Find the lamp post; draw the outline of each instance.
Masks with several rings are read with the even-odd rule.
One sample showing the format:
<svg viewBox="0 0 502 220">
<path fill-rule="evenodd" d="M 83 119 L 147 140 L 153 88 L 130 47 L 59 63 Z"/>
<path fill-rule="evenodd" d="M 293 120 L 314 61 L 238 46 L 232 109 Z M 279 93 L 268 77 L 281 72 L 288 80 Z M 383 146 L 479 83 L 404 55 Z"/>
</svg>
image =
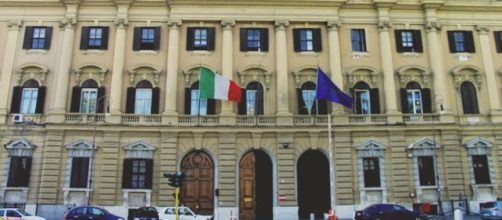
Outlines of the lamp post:
<svg viewBox="0 0 502 220">
<path fill-rule="evenodd" d="M 436 157 L 436 161 L 435 166 L 436 170 L 435 175 L 437 187 L 437 193 L 438 201 L 439 211 L 438 215 L 443 216 L 444 213 L 442 204 L 441 195 L 441 188 L 439 172 L 439 149 L 437 148 L 435 130 L 435 122 L 434 124 L 435 119 L 434 114 L 431 118 L 432 133 L 433 139 L 433 144 L 434 150 Z M 439 106 L 439 110 L 443 112 L 443 98 L 440 96 L 436 96 L 436 106 Z M 437 108 L 435 113 L 439 112 Z M 439 115 L 438 118 L 439 120 Z"/>
<path fill-rule="evenodd" d="M 94 163 L 96 146 L 95 141 L 96 143 L 97 112 L 101 102 L 106 100 L 106 95 L 103 95 L 96 100 L 96 104 L 93 115 L 92 124 L 93 122 L 92 145 L 91 154 L 90 165 L 88 175 L 89 173 L 88 184 L 88 190 L 87 205 L 90 205 L 91 203 L 93 184 Z M 103 104 L 103 111 L 105 111 L 105 107 Z"/>
</svg>

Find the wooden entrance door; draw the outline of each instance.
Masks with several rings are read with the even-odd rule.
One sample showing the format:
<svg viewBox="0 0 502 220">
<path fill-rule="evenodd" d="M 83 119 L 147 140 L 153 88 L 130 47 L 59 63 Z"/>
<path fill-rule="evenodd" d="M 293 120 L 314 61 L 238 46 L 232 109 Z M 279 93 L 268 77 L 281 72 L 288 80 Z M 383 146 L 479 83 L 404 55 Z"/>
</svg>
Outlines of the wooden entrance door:
<svg viewBox="0 0 502 220">
<path fill-rule="evenodd" d="M 256 208 L 256 185 L 255 176 L 256 178 L 255 165 L 256 159 L 253 151 L 246 154 L 241 160 L 240 165 L 240 195 L 239 218 L 241 220 L 255 220 L 256 214 L 255 212 Z"/>
<path fill-rule="evenodd" d="M 186 156 L 182 161 L 181 166 L 181 171 L 188 175 L 187 176 L 181 189 L 180 198 L 181 204 L 190 208 L 198 214 L 213 214 L 214 205 L 213 207 L 214 177 L 214 166 L 213 162 L 208 154 L 202 151 L 193 151 Z"/>
</svg>

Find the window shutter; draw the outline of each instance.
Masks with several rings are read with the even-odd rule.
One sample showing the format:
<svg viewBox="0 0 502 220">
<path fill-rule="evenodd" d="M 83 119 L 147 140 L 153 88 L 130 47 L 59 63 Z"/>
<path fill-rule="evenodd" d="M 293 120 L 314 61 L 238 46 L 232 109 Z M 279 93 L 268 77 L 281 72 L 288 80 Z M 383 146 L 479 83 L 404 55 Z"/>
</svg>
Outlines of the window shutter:
<svg viewBox="0 0 502 220">
<path fill-rule="evenodd" d="M 28 26 L 25 28 L 25 32 L 23 44 L 23 49 L 31 49 L 32 47 L 33 28 L 33 27 L 34 26 Z"/>
<path fill-rule="evenodd" d="M 302 29 L 293 29 L 294 50 L 295 52 L 299 52 L 301 51 L 300 44 L 300 30 Z"/>
<path fill-rule="evenodd" d="M 126 109 L 126 113 L 131 114 L 133 114 L 135 110 L 135 98 L 136 88 L 132 87 L 128 87 L 127 90 L 127 94 Z"/>
<path fill-rule="evenodd" d="M 159 50 L 160 48 L 160 44 L 161 28 L 159 27 L 155 27 L 154 32 L 155 30 L 154 41 L 154 45 L 153 50 Z"/>
<path fill-rule="evenodd" d="M 431 90 L 428 88 L 425 88 L 421 89 L 422 102 L 423 108 L 423 113 L 432 113 Z"/>
<path fill-rule="evenodd" d="M 145 182 L 145 188 L 150 189 L 152 189 L 153 170 L 153 159 L 147 159 L 146 161 L 146 165 Z"/>
<path fill-rule="evenodd" d="M 297 93 L 298 109 L 298 114 L 301 115 L 307 115 L 308 113 L 308 112 L 304 103 L 302 92 L 302 90 L 301 88 L 297 88 Z"/>
<path fill-rule="evenodd" d="M 240 31 L 240 51 L 248 51 L 247 44 L 247 30 L 249 29 L 245 28 L 241 28 Z"/>
<path fill-rule="evenodd" d="M 73 188 L 86 188 L 87 186 L 88 178 L 89 158 L 75 157 L 72 160 L 72 167 L 71 172 L 70 187 Z"/>
<path fill-rule="evenodd" d="M 21 157 L 13 156 L 10 161 L 9 173 L 8 177 L 7 186 L 15 186 L 19 185 L 16 183 L 18 182 L 16 177 L 20 175 L 16 174 L 19 173 L 19 165 L 21 162 Z"/>
<path fill-rule="evenodd" d="M 419 30 L 414 30 L 413 33 L 413 45 L 415 52 L 420 53 L 424 52 L 423 51 L 423 48 L 421 36 L 421 31 Z"/>
<path fill-rule="evenodd" d="M 407 90 L 405 88 L 401 88 L 400 90 L 401 98 L 401 103 L 402 113 L 405 114 L 409 113 L 409 109 L 407 99 Z"/>
<path fill-rule="evenodd" d="M 45 104 L 46 88 L 45 86 L 42 86 L 38 88 L 38 92 L 37 101 L 35 112 L 37 114 L 43 114 L 44 106 Z"/>
<path fill-rule="evenodd" d="M 471 53 L 475 53 L 475 46 L 473 37 L 473 33 L 470 31 L 466 31 L 465 30 L 464 35 L 466 42 L 467 52 Z"/>
<path fill-rule="evenodd" d="M 264 113 L 264 107 L 263 94 L 263 90 L 259 89 L 256 94 L 256 107 L 255 105 L 256 111 L 256 115 L 263 115 Z"/>
<path fill-rule="evenodd" d="M 104 109 L 106 102 L 105 98 L 101 98 L 105 96 L 105 87 L 99 87 L 97 93 L 97 102 L 98 100 L 101 102 L 97 103 L 97 107 L 96 112 L 99 113 L 104 113 Z M 99 100 L 100 98 L 102 99 L 100 100 Z"/>
<path fill-rule="evenodd" d="M 141 27 L 135 27 L 134 29 L 133 46 L 133 50 L 135 51 L 139 51 L 141 48 L 141 39 L 142 35 L 141 31 Z"/>
<path fill-rule="evenodd" d="M 30 176 L 31 170 L 32 158 L 28 157 L 21 157 L 13 156 L 15 157 L 11 157 L 11 163 L 9 171 L 9 176 L 7 184 L 7 186 L 18 187 L 28 187 L 29 185 Z M 26 159 L 26 168 L 23 168 L 23 164 L 21 160 Z"/>
<path fill-rule="evenodd" d="M 404 52 L 404 49 L 402 45 L 402 31 L 400 30 L 395 30 L 396 49 L 398 53 L 400 53 Z"/>
<path fill-rule="evenodd" d="M 319 52 L 322 51 L 322 45 L 321 30 L 319 29 L 312 29 L 313 37 L 313 49 L 315 52 Z"/>
<path fill-rule="evenodd" d="M 238 115 L 245 115 L 247 114 L 246 97 L 247 95 L 246 90 L 245 88 L 241 88 L 241 101 L 238 105 Z"/>
<path fill-rule="evenodd" d="M 50 49 L 51 42 L 52 36 L 53 27 L 46 27 L 46 32 L 44 48 L 45 49 L 47 50 Z"/>
<path fill-rule="evenodd" d="M 361 37 L 360 35 L 361 39 L 361 48 L 362 48 L 361 52 L 366 52 L 367 50 L 366 44 L 365 29 L 360 29 Z"/>
<path fill-rule="evenodd" d="M 108 48 L 109 29 L 109 27 L 102 27 L 102 44 L 100 49 L 105 50 L 109 49 Z"/>
<path fill-rule="evenodd" d="M 268 28 L 264 28 L 260 29 L 260 48 L 262 52 L 268 51 L 269 49 L 269 39 Z"/>
<path fill-rule="evenodd" d="M 194 40 L 195 28 L 187 28 L 187 33 L 186 50 L 189 51 L 194 50 Z"/>
<path fill-rule="evenodd" d="M 124 159 L 123 171 L 122 182 L 122 188 L 128 189 L 126 188 L 131 188 L 131 181 L 132 165 L 133 159 Z"/>
<path fill-rule="evenodd" d="M 451 53 L 455 53 L 457 52 L 456 50 L 454 37 L 454 33 L 453 31 L 449 31 L 447 32 L 449 45 L 450 51 Z"/>
<path fill-rule="evenodd" d="M 80 111 L 80 107 L 81 91 L 81 87 L 77 86 L 74 86 L 72 90 L 72 98 L 71 103 L 70 112 L 77 113 Z"/>
<path fill-rule="evenodd" d="M 379 91 L 379 89 L 377 88 L 373 88 L 371 89 L 370 90 L 370 94 L 371 112 L 373 114 L 379 114 L 381 113 L 380 108 Z"/>
<path fill-rule="evenodd" d="M 28 187 L 29 185 L 30 178 L 31 174 L 32 162 L 32 158 L 30 157 L 28 157 L 26 163 L 26 169 L 23 171 L 26 171 L 22 174 L 24 174 L 23 181 L 21 184 L 23 186 Z"/>
<path fill-rule="evenodd" d="M 328 114 L 328 105 L 326 100 L 324 99 L 321 100 L 317 100 L 318 104 L 317 104 L 318 106 L 313 107 L 315 108 L 319 107 L 318 108 L 317 114 L 320 115 L 324 115 Z"/>
<path fill-rule="evenodd" d="M 207 31 L 207 41 L 208 39 L 207 46 L 207 50 L 212 51 L 214 50 L 215 46 L 215 28 L 208 28 Z"/>
<path fill-rule="evenodd" d="M 502 31 L 497 31 L 495 32 L 494 33 L 495 41 L 496 45 L 497 53 L 502 53 Z"/>
<path fill-rule="evenodd" d="M 9 113 L 19 113 L 20 109 L 20 105 L 22 93 L 22 87 L 20 86 L 15 86 L 13 90 L 12 100 L 11 105 L 11 112 Z"/>
<path fill-rule="evenodd" d="M 215 115 L 215 104 L 216 104 L 214 99 L 207 99 L 207 115 Z"/>
<path fill-rule="evenodd" d="M 84 50 L 88 49 L 89 30 L 91 28 L 86 26 L 87 27 L 82 27 L 81 37 L 80 42 L 80 50 Z"/>
<path fill-rule="evenodd" d="M 185 88 L 185 107 L 184 111 L 186 115 L 190 115 L 191 113 L 191 89 L 189 88 Z"/>
<path fill-rule="evenodd" d="M 152 89 L 152 95 L 151 112 L 153 114 L 159 114 L 159 110 L 160 92 L 160 88 L 158 87 L 156 87 Z"/>
</svg>

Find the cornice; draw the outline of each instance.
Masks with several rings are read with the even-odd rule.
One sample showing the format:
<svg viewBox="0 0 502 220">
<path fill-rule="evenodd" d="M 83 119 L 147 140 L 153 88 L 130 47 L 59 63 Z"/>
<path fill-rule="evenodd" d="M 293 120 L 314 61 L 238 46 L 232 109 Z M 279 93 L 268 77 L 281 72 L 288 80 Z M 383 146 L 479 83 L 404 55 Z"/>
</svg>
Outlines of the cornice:
<svg viewBox="0 0 502 220">
<path fill-rule="evenodd" d="M 315 6 L 332 7 L 339 7 L 348 0 L 292 0 L 288 1 L 272 0 L 269 1 L 265 0 L 252 1 L 246 0 L 193 0 L 166 0 L 169 6 L 185 5 L 198 6 L 302 6 L 306 7 L 310 6 L 317 7 Z"/>
<path fill-rule="evenodd" d="M 53 1 L 17 1 L 13 0 L 5 1 L 0 0 L 0 7 L 64 7 L 65 5 L 63 2 L 59 1 L 51 0 Z"/>
</svg>

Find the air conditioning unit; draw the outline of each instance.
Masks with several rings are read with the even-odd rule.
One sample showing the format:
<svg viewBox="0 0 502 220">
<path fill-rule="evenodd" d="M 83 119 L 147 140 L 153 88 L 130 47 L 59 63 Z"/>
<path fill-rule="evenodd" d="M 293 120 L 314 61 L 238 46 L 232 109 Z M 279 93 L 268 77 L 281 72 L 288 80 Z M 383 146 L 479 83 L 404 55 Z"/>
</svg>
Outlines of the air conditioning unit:
<svg viewBox="0 0 502 220">
<path fill-rule="evenodd" d="M 23 114 L 13 114 L 12 121 L 15 123 L 20 123 L 24 122 L 24 119 Z"/>
</svg>

